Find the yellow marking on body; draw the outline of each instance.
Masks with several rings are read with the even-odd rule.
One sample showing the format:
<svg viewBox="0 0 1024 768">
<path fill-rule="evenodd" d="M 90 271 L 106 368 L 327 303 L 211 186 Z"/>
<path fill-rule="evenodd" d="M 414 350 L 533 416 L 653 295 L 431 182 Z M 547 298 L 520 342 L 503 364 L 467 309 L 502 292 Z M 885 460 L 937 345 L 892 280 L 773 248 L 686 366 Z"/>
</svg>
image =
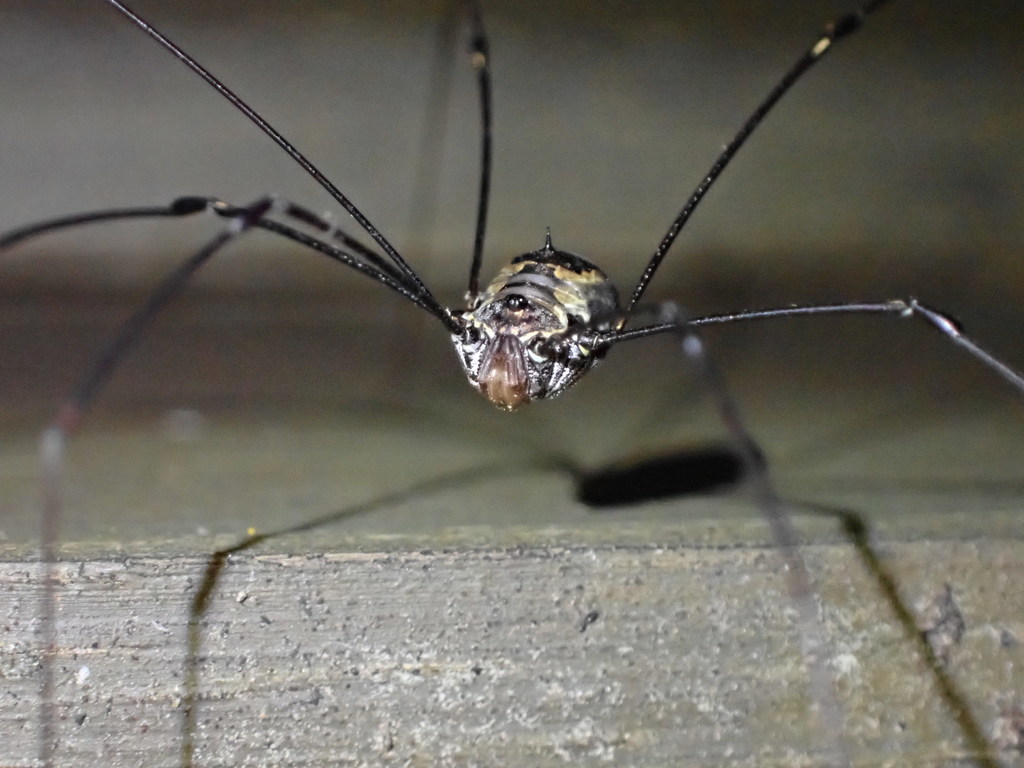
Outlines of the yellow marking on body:
<svg viewBox="0 0 1024 768">
<path fill-rule="evenodd" d="M 605 281 L 608 278 L 599 271 L 595 269 L 588 269 L 579 273 L 565 267 L 558 265 L 552 265 L 554 276 L 558 279 L 569 282 L 598 283 Z"/>
</svg>

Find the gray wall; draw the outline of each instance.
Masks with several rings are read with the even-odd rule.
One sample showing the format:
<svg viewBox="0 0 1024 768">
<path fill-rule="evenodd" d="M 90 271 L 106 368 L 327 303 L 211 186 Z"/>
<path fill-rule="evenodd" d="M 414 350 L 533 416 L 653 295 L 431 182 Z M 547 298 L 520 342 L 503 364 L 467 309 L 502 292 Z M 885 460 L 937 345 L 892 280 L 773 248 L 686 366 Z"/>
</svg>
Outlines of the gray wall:
<svg viewBox="0 0 1024 768">
<path fill-rule="evenodd" d="M 885 9 L 782 103 L 707 200 L 670 260 L 656 291 L 701 308 L 723 301 L 859 298 L 930 290 L 937 299 L 1019 301 L 1024 204 L 1020 28 L 1024 28 L 1024 10 L 1016 1 L 975 4 L 899 2 Z M 623 283 L 630 283 L 686 195 L 748 111 L 823 25 L 847 4 L 822 2 L 776 3 L 486 3 L 496 90 L 495 181 L 486 273 L 509 255 L 536 247 L 548 225 L 560 246 L 598 258 Z M 471 234 L 478 124 L 470 75 L 457 43 L 454 91 L 436 196 L 436 226 L 409 228 L 440 8 L 435 4 L 246 3 L 138 3 L 139 10 L 235 88 L 325 170 L 451 301 L 457 301 Z M 239 202 L 272 191 L 324 210 L 336 208 L 323 192 L 236 112 L 102 3 L 53 4 L 8 0 L 0 12 L 0 161 L 2 168 L 0 227 L 92 207 L 161 202 L 183 193 L 209 193 Z M 172 260 L 188 250 L 195 224 L 162 228 L 98 229 L 42 244 L 48 259 L 19 258 L 4 266 L 6 290 L 43 280 L 59 285 L 149 284 L 158 259 Z M 349 293 L 359 281 L 307 258 L 259 258 L 248 253 L 211 269 L 208 281 L 259 288 L 315 285 Z"/>
</svg>

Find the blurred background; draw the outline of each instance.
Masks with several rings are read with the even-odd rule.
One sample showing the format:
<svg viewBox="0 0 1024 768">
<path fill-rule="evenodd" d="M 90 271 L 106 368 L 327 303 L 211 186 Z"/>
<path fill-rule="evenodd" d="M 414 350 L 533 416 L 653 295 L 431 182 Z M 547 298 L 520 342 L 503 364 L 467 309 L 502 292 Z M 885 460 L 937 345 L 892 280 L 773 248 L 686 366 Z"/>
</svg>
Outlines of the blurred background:
<svg viewBox="0 0 1024 768">
<path fill-rule="evenodd" d="M 658 282 L 665 295 L 700 303 L 711 286 L 761 297 L 762 284 L 801 283 L 812 297 L 837 286 L 834 272 L 902 294 L 954 273 L 957 292 L 1007 290 L 1015 283 L 1004 270 L 1021 244 L 1020 51 L 1014 39 L 1023 13 L 1016 2 L 996 2 L 970 8 L 954 3 L 902 2 L 887 8 L 787 98 L 717 187 Z M 488 3 L 486 21 L 492 36 L 496 119 L 495 180 L 488 251 L 490 268 L 538 243 L 547 226 L 564 247 L 596 257 L 623 283 L 631 282 L 685 197 L 741 121 L 827 20 L 846 10 L 842 1 L 757 4 Z M 446 296 L 463 281 L 477 175 L 478 118 L 462 28 L 441 57 L 453 68 L 451 107 L 430 104 L 439 30 L 452 16 L 442 3 L 282 3 L 142 4 L 137 8 L 263 113 L 342 188 Z M 208 192 L 241 203 L 269 190 L 325 211 L 336 207 L 319 187 L 210 89 L 102 3 L 45 6 L 14 1 L 4 6 L 3 158 L 5 226 L 92 207 L 161 202 L 182 194 Z M 79 231 L 72 236 L 83 255 L 10 264 L 4 286 L 48 282 L 62 287 L 145 286 L 176 254 L 167 238 L 132 227 L 130 233 Z M 211 269 L 206 284 L 262 290 L 317 287 L 329 291 L 318 260 L 247 257 Z M 427 201 L 438 211 L 430 232 L 411 231 L 426 123 L 436 108 L 448 125 L 442 145 L 428 148 L 441 171 Z M 268 244 L 255 237 L 246 252 Z M 121 235 L 131 256 L 120 256 Z"/>
<path fill-rule="evenodd" d="M 443 329 L 413 306 L 343 268 L 257 232 L 228 249 L 160 319 L 100 397 L 78 447 L 80 518 L 118 532 L 147 505 L 163 511 L 161 530 L 206 517 L 210 504 L 240 511 L 225 526 L 244 528 L 255 509 L 297 508 L 297 517 L 420 475 L 486 458 L 523 461 L 549 453 L 584 466 L 722 436 L 671 342 L 653 339 L 615 350 L 600 370 L 569 396 L 510 417 L 492 410 L 464 384 Z M 919 297 L 950 312 L 1008 362 L 1024 367 L 1020 343 L 1024 229 L 1024 54 L 1017 38 L 1024 14 L 1019 2 L 963 3 L 894 2 L 824 60 L 771 115 L 703 203 L 648 292 L 649 300 L 675 299 L 697 314 L 797 303 Z M 593 258 L 627 293 L 670 220 L 748 113 L 844 2 L 784 3 L 486 3 L 495 90 L 495 167 L 483 280 L 511 256 L 538 247 L 548 226 L 558 246 Z M 316 163 L 397 246 L 445 304 L 461 303 L 471 242 L 478 169 L 478 111 L 462 26 L 441 3 L 140 3 L 137 9 L 236 90 Z M 323 190 L 216 94 L 103 3 L 45 4 L 7 0 L 0 9 L 0 230 L 80 210 L 167 202 L 182 194 L 212 194 L 242 204 L 270 191 L 347 222 Z M 862 493 L 881 476 L 922 488 L 959 483 L 1017 493 L 1020 401 L 989 373 L 924 326 L 884 318 L 785 322 L 711 329 L 707 336 L 783 480 L 815 473 L 819 492 Z M 35 434 L 115 328 L 160 276 L 217 230 L 218 221 L 185 221 L 92 226 L 40 239 L 1 256 L 0 418 L 5 432 L 8 520 L 34 520 Z M 450 99 L 440 105 L 434 85 L 437 60 L 451 65 Z M 570 490 L 537 492 L 556 520 Z M 362 460 L 379 437 L 389 461 Z"/>
</svg>

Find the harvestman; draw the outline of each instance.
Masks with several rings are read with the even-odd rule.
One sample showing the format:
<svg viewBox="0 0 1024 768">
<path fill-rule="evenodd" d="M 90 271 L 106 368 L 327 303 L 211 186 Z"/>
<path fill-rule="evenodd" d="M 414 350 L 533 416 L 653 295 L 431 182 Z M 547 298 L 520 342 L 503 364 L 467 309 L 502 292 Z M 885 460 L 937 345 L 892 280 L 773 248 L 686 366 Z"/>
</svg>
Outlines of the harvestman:
<svg viewBox="0 0 1024 768">
<path fill-rule="evenodd" d="M 702 326 L 752 320 L 828 314 L 884 314 L 921 319 L 986 366 L 1024 396 L 1024 378 L 963 333 L 955 319 L 914 299 L 787 307 L 688 318 L 673 304 L 647 307 L 640 303 L 660 264 L 703 197 L 760 122 L 792 85 L 841 39 L 858 30 L 866 18 L 888 0 L 876 0 L 830 24 L 781 79 L 721 153 L 665 233 L 624 304 L 606 275 L 586 258 L 556 248 L 549 234 L 541 248 L 512 259 L 483 291 L 479 286 L 491 173 L 491 92 L 487 40 L 477 8 L 471 12 L 473 62 L 477 72 L 482 119 L 482 156 L 476 227 L 465 309 L 443 307 L 401 255 L 348 198 L 274 128 L 200 64 L 118 0 L 106 1 L 196 73 L 258 126 L 330 193 L 374 242 L 379 253 L 316 214 L 294 203 L 268 196 L 242 206 L 207 197 L 181 197 L 169 205 L 94 211 L 30 225 L 0 236 L 0 251 L 54 230 L 120 219 L 187 216 L 206 211 L 228 220 L 222 231 L 169 274 L 113 339 L 43 433 L 41 449 L 44 470 L 42 644 L 47 660 L 54 654 L 54 576 L 64 447 L 111 373 L 143 333 L 148 323 L 220 249 L 250 229 L 262 229 L 310 248 L 377 281 L 435 317 L 448 330 L 469 382 L 497 407 L 511 411 L 531 401 L 554 397 L 570 387 L 618 343 L 665 333 L 677 334 L 684 354 L 704 377 L 787 566 L 791 592 L 800 615 L 801 637 L 811 687 L 833 757 L 840 764 L 850 764 L 837 737 L 841 716 L 823 660 L 825 653 L 809 580 L 789 520 L 775 491 L 762 456 L 696 331 Z M 55 739 L 53 666 L 46 662 L 41 683 L 43 707 L 40 746 L 42 764 L 52 765 Z M 636 316 L 654 318 L 647 325 L 628 327 Z"/>
</svg>

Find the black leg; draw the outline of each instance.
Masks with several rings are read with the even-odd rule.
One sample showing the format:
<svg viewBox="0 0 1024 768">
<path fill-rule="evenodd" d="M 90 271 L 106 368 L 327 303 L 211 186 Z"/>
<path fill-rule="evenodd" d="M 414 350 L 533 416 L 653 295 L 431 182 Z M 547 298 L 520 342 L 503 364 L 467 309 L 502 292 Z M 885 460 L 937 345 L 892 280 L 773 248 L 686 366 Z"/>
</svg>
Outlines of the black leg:
<svg viewBox="0 0 1024 768">
<path fill-rule="evenodd" d="M 948 314 L 924 304 L 915 298 L 874 302 L 856 302 L 836 304 L 793 306 L 687 318 L 686 325 L 692 328 L 745 321 L 840 314 L 880 314 L 893 315 L 903 318 L 920 318 L 945 336 L 952 342 L 989 368 L 1024 396 L 1024 375 L 1000 359 L 964 332 L 960 323 Z M 657 334 L 678 330 L 675 322 L 662 322 L 621 332 L 607 339 L 603 342 L 609 345 Z"/>
<path fill-rule="evenodd" d="M 42 661 L 40 692 L 41 700 L 39 762 L 46 768 L 52 767 L 56 738 L 56 706 L 54 684 L 54 664 L 56 652 L 55 616 L 54 612 L 56 585 L 55 567 L 62 506 L 62 486 L 65 448 L 68 440 L 75 432 L 84 414 L 117 366 L 140 339 L 150 323 L 163 307 L 182 291 L 192 277 L 220 249 L 256 224 L 274 205 L 273 199 L 265 197 L 237 211 L 223 229 L 202 248 L 170 273 L 146 301 L 124 324 L 61 406 L 52 424 L 43 431 L 40 442 L 40 455 L 42 471 L 41 570 L 40 617 L 39 630 Z"/>
<path fill-rule="evenodd" d="M 658 332 L 673 332 L 679 338 L 683 353 L 699 373 L 719 414 L 749 479 L 756 503 L 769 525 L 776 546 L 785 563 L 789 594 L 799 615 L 799 629 L 801 648 L 809 678 L 809 690 L 828 752 L 829 765 L 850 767 L 852 763 L 842 739 L 844 717 L 828 667 L 829 655 L 816 604 L 816 592 L 799 549 L 797 536 L 786 508 L 776 491 L 763 453 L 746 425 L 736 401 L 693 324 L 675 304 L 664 304 L 659 309 Z M 631 338 L 628 331 L 624 336 Z"/>
</svg>

